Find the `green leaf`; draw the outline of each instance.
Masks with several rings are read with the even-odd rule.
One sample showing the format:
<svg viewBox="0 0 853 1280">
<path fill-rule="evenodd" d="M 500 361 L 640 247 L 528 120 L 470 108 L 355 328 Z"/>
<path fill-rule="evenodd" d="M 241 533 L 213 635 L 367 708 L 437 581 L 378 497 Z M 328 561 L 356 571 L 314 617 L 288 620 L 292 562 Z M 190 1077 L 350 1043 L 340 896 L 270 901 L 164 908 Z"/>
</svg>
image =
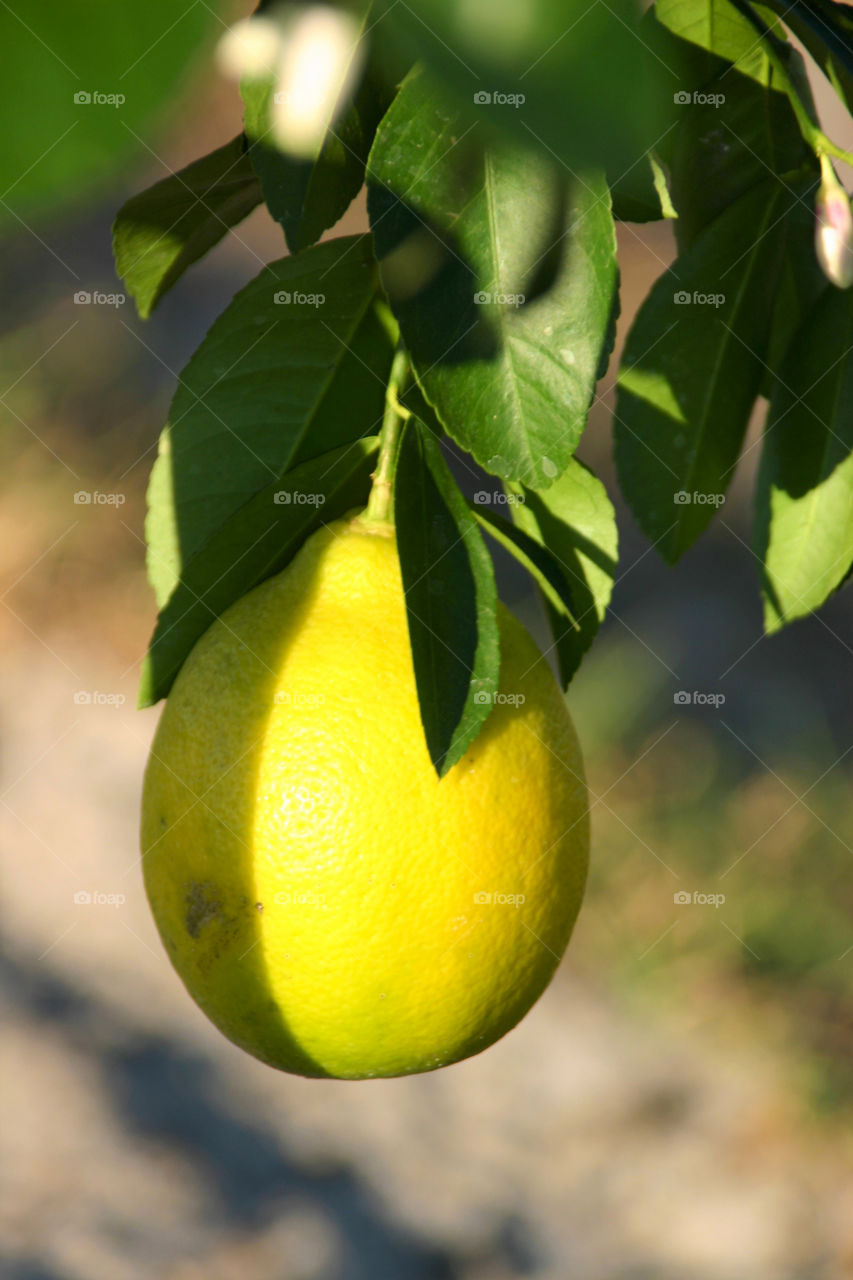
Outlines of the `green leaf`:
<svg viewBox="0 0 853 1280">
<path fill-rule="evenodd" d="M 490 713 L 498 687 L 500 659 L 496 592 L 492 563 L 474 519 L 445 462 L 439 446 L 431 433 L 412 418 L 403 430 L 395 481 L 395 519 L 412 654 L 421 716 L 430 757 L 440 778 L 462 757 Z"/>
<path fill-rule="evenodd" d="M 617 277 L 614 230 L 604 176 L 584 174 L 567 194 L 562 177 L 532 151 L 488 144 L 482 125 L 465 125 L 450 107 L 442 90 L 424 74 L 409 78 L 380 126 L 368 165 L 368 205 L 384 286 L 397 317 L 423 393 L 450 434 L 490 472 L 537 487 L 549 485 L 565 467 L 582 432 L 602 360 L 612 339 L 612 309 Z"/>
<path fill-rule="evenodd" d="M 198 553 L 184 564 L 181 579 L 161 612 L 142 669 L 139 694 L 139 707 L 149 706 L 167 695 L 189 652 L 214 619 L 250 589 L 285 567 L 307 537 L 322 525 L 363 504 L 368 495 L 377 442 L 375 437 L 348 444 L 279 475 L 229 516 Z"/>
<path fill-rule="evenodd" d="M 753 190 L 719 216 L 657 282 L 638 313 L 627 340 L 620 376 L 614 431 L 617 468 L 622 490 L 640 525 L 666 559 L 673 563 L 701 533 L 725 497 L 762 376 L 781 257 L 785 246 L 785 216 L 797 197 L 773 182 Z"/>
<path fill-rule="evenodd" d="M 781 40 L 774 45 L 789 70 L 783 77 L 774 68 L 754 25 L 728 0 L 661 0 L 654 10 L 669 30 L 669 39 L 658 29 L 656 38 L 677 75 L 677 126 L 668 141 L 672 196 L 679 215 L 676 230 L 680 250 L 685 250 L 714 218 L 753 187 L 765 182 L 773 172 L 790 184 L 796 174 L 800 181 L 818 169 L 814 154 L 804 142 L 785 89 L 795 81 L 808 96 L 801 58 Z"/>
<path fill-rule="evenodd" d="M 831 288 L 819 265 L 814 248 L 814 209 L 817 186 L 816 182 L 806 185 L 797 185 L 793 189 L 800 199 L 791 207 L 786 220 L 786 248 L 780 271 L 779 285 L 773 311 L 771 331 L 766 356 L 766 365 L 760 393 L 770 399 L 775 379 L 782 365 L 790 344 L 819 297 Z"/>
<path fill-rule="evenodd" d="M 848 109 L 853 111 L 853 23 L 848 9 L 829 0 L 768 0 L 768 4 L 808 51 L 825 74 Z"/>
<path fill-rule="evenodd" d="M 230 229 L 247 216 L 262 200 L 261 188 L 245 150 L 243 135 L 128 200 L 119 211 L 113 229 L 113 247 L 117 272 L 135 300 L 140 317 L 147 318 L 159 300 L 192 264 L 214 247 Z"/>
<path fill-rule="evenodd" d="M 559 564 L 548 548 L 514 524 L 474 501 L 468 504 L 478 522 L 491 537 L 520 563 L 534 579 L 551 608 L 575 630 L 579 630 L 579 625 L 574 616 L 571 590 Z"/>
<path fill-rule="evenodd" d="M 187 564 L 246 500 L 281 475 L 286 468 L 374 432 L 381 422 L 395 335 L 377 295 L 376 271 L 369 236 L 339 239 L 267 265 L 218 318 L 181 375 L 152 474 L 146 527 L 149 575 L 160 607 L 168 600 Z"/>
<path fill-rule="evenodd" d="M 624 174 L 611 184 L 611 195 L 614 218 L 618 221 L 644 223 L 674 216 L 666 175 L 658 161 L 649 154 L 639 160 Z"/>
<path fill-rule="evenodd" d="M 771 71 L 767 55 L 750 22 L 730 0 L 656 0 L 655 13 L 657 20 L 676 36 L 688 41 L 734 65 L 739 73 L 754 79 L 764 87 L 770 83 Z"/>
<path fill-rule="evenodd" d="M 688 29 L 692 35 L 708 46 L 719 45 L 733 61 L 727 61 L 673 34 L 658 22 L 648 28 L 657 49 L 677 71 L 685 102 L 679 109 L 679 123 L 667 142 L 673 194 L 679 213 L 676 234 L 681 252 L 694 243 L 698 235 L 725 209 L 774 173 L 800 197 L 788 216 L 788 240 L 775 307 L 762 392 L 770 392 L 773 374 L 795 329 L 825 284 L 812 248 L 814 192 L 810 185 L 820 172 L 814 153 L 804 142 L 784 87 L 752 25 L 728 0 L 665 0 L 660 13 L 678 31 L 685 34 L 689 16 L 704 15 L 704 21 Z M 807 105 L 811 100 L 800 54 L 778 39 L 773 44 Z M 781 30 L 770 13 L 758 6 L 753 17 L 759 26 L 770 25 L 777 36 Z"/>
<path fill-rule="evenodd" d="M 0 46 L 3 50 L 3 105 L 0 109 L 0 172 L 3 176 L 0 218 L 8 228 L 23 229 L 33 216 L 64 216 L 99 189 L 114 189 L 118 171 L 136 153 L 151 158 L 150 128 L 166 100 L 175 93 L 181 80 L 206 64 L 212 42 L 223 29 L 215 7 L 200 3 L 177 6 L 173 0 L 151 0 L 131 8 L 111 0 L 86 0 L 85 4 L 59 0 L 40 0 L 37 5 L 3 4 L 0 8 Z"/>
<path fill-rule="evenodd" d="M 567 470 L 552 487 L 541 493 L 522 491 L 523 500 L 512 507 L 518 526 L 543 544 L 560 565 L 570 590 L 577 626 L 572 626 L 548 603 L 547 610 L 554 637 L 562 682 L 567 686 L 592 642 L 610 602 L 618 558 L 618 533 L 615 513 L 603 484 L 588 468 L 576 459 L 572 459 Z"/>
<path fill-rule="evenodd" d="M 416 59 L 423 59 L 434 74 L 467 107 L 468 121 L 480 117 L 492 131 L 505 133 L 524 143 L 536 139 L 544 154 L 552 154 L 573 168 L 604 164 L 620 174 L 653 145 L 665 128 L 669 100 L 660 85 L 668 86 L 668 69 L 652 55 L 639 30 L 639 7 L 630 0 L 608 0 L 607 4 L 588 4 L 586 0 L 518 0 L 497 4 L 490 0 L 411 0 L 381 0 L 373 7 L 378 19 L 374 31 L 384 50 L 402 45 Z"/>
<path fill-rule="evenodd" d="M 803 140 L 787 96 L 774 87 L 769 89 L 733 71 L 706 85 L 703 96 L 708 100 L 724 93 L 725 101 L 716 106 L 712 100 L 684 106 L 684 119 L 677 132 L 673 150 L 672 169 L 672 196 L 679 214 L 677 226 L 679 248 L 683 250 L 693 244 L 702 230 L 740 197 L 775 174 L 789 184 L 819 173 L 816 158 Z"/>
<path fill-rule="evenodd" d="M 330 115 L 322 145 L 315 160 L 299 158 L 285 154 L 269 141 L 269 111 L 275 85 L 269 80 L 247 80 L 240 86 L 245 105 L 245 130 L 252 142 L 250 157 L 263 189 L 263 196 L 272 217 L 281 224 L 289 249 L 295 253 L 316 242 L 326 230 L 338 222 L 363 184 L 366 159 L 378 125 L 393 96 L 393 88 L 387 84 L 373 58 L 347 106 L 333 123 Z"/>
<path fill-rule="evenodd" d="M 819 301 L 791 345 L 772 398 L 766 427 L 756 495 L 756 550 L 761 559 L 766 630 L 771 633 L 790 620 L 814 612 L 843 581 L 853 563 L 853 361 L 849 355 L 853 341 L 853 292 L 830 289 Z"/>
</svg>

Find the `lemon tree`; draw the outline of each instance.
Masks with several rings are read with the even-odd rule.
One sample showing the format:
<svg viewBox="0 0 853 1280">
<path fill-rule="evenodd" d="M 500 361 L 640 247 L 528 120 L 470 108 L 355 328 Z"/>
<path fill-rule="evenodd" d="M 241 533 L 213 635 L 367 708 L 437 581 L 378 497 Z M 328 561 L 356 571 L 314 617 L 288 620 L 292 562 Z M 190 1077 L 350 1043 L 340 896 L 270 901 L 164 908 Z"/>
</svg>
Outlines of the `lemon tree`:
<svg viewBox="0 0 853 1280">
<path fill-rule="evenodd" d="M 845 108 L 853 104 L 850 14 L 834 0 L 658 0 L 642 14 L 625 0 L 591 7 L 579 0 L 356 2 L 304 7 L 263 4 L 219 41 L 219 67 L 239 80 L 245 114 L 215 151 L 127 202 L 114 223 L 116 266 L 144 318 L 213 244 L 261 203 L 282 229 L 287 254 L 262 266 L 215 322 L 180 377 L 149 487 L 148 567 L 159 610 L 140 685 L 141 706 L 168 699 L 146 790 L 146 876 L 162 934 L 192 993 L 230 1036 L 272 1062 L 312 1074 L 387 1074 L 452 1061 L 495 1039 L 536 999 L 564 946 L 578 905 L 586 859 L 580 762 L 550 665 L 567 687 L 607 610 L 619 559 L 614 511 L 602 482 L 575 456 L 602 377 L 618 386 L 613 428 L 617 477 L 625 500 L 658 552 L 672 563 L 695 543 L 724 504 L 757 406 L 769 401 L 755 493 L 755 552 L 767 631 L 820 607 L 853 567 L 851 360 L 853 217 L 835 167 L 853 161 L 821 128 L 803 57 L 824 73 Z M 678 254 L 641 303 L 614 373 L 608 375 L 619 308 L 617 224 L 672 220 Z M 446 951 L 448 920 L 470 921 L 466 904 L 473 886 L 488 871 L 522 875 L 516 822 L 532 833 L 530 914 L 491 914 L 471 948 Z M 302 840 L 298 804 L 281 830 L 275 803 L 322 756 L 313 868 L 328 867 L 328 909 L 307 917 L 276 896 L 327 892 L 272 852 Z M 499 547 L 532 575 L 552 634 L 546 655 L 532 652 L 497 600 L 492 553 Z M 362 191 L 370 229 L 359 235 L 326 236 Z M 390 868 L 407 890 L 396 928 L 380 918 L 399 906 L 385 881 Z M 341 981 L 348 954 L 368 957 L 353 986 Z M 373 794 L 365 762 L 376 753 L 385 801 Z M 332 831 L 335 792 L 351 846 Z M 359 850 L 341 879 L 332 850 Z M 466 837 L 478 854 L 464 872 L 456 860 Z M 341 1019 L 329 1021 L 328 989 L 339 990 Z M 334 573 L 336 546 L 350 567 L 346 585 Z M 286 698 L 315 698 L 307 718 Z M 389 822 L 396 838 L 380 857 Z"/>
</svg>

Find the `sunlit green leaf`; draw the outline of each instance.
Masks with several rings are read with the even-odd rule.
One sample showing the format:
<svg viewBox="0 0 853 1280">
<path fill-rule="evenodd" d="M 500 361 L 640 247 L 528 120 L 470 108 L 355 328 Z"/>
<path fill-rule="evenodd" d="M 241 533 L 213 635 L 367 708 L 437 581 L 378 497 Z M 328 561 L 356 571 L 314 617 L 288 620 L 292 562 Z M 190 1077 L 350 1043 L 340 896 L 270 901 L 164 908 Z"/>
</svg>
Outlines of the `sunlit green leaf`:
<svg viewBox="0 0 853 1280">
<path fill-rule="evenodd" d="M 262 198 L 261 187 L 248 158 L 242 135 L 128 200 L 119 211 L 113 229 L 113 246 L 117 271 L 134 299 L 141 317 L 148 317 L 156 304 L 193 262 L 202 257 L 259 204 Z"/>
<path fill-rule="evenodd" d="M 673 562 L 690 546 L 725 499 L 763 373 L 786 229 L 785 216 L 796 197 L 773 182 L 748 193 L 718 217 L 657 282 L 637 315 L 627 341 L 620 374 L 614 433 L 617 466 L 622 490 L 638 521 L 664 557 Z"/>
<path fill-rule="evenodd" d="M 160 607 L 168 600 L 184 568 L 245 502 L 290 467 L 379 430 L 395 336 L 377 299 L 377 279 L 369 236 L 329 241 L 302 254 L 269 264 L 236 297 L 215 323 L 181 375 L 149 486 L 147 527 L 149 573 Z"/>
<path fill-rule="evenodd" d="M 363 504 L 367 497 L 376 450 L 376 437 L 354 442 L 280 474 L 227 517 L 199 552 L 184 563 L 180 580 L 160 614 L 143 666 L 140 683 L 139 706 L 150 705 L 167 695 L 186 657 L 213 620 L 246 592 L 286 566 L 306 538 L 320 526 Z"/>
<path fill-rule="evenodd" d="M 368 164 L 368 205 L 384 284 L 411 356 L 420 387 L 447 431 L 491 473 L 545 488 L 564 470 L 583 429 L 595 384 L 612 343 L 616 280 L 615 235 L 604 176 L 585 174 L 566 188 L 565 175 L 527 149 L 492 145 L 477 124 L 465 126 L 435 83 L 422 74 L 407 81 L 381 125 Z"/>
<path fill-rule="evenodd" d="M 603 484 L 590 470 L 576 459 L 572 459 L 566 471 L 553 486 L 543 492 L 523 491 L 515 496 L 525 499 L 513 505 L 514 518 L 520 527 L 542 542 L 559 564 L 570 590 L 574 617 L 569 621 L 548 602 L 547 608 L 555 643 L 562 682 L 567 686 L 595 636 L 609 604 L 617 565 L 618 537 L 615 513 Z"/>
<path fill-rule="evenodd" d="M 765 603 L 765 625 L 769 632 L 818 608 L 846 576 L 853 561 L 853 359 L 853 293 L 829 289 L 808 316 L 790 347 L 776 384 L 765 431 L 756 502 L 756 549 L 763 562 L 762 585 Z"/>
</svg>

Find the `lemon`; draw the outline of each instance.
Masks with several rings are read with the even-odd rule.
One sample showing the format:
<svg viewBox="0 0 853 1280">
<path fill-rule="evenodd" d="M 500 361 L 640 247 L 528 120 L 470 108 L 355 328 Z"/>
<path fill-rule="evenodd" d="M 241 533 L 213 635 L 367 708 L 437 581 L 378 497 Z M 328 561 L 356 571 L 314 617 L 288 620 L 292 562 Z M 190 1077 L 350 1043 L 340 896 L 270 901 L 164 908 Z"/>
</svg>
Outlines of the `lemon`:
<svg viewBox="0 0 853 1280">
<path fill-rule="evenodd" d="M 354 1078 L 401 1075 L 438 1068 L 481 1051 L 513 1027 L 544 991 L 566 946 L 582 898 L 588 855 L 587 797 L 579 746 L 559 687 L 527 631 L 501 606 L 501 692 L 481 733 L 458 764 L 440 781 L 429 759 L 420 720 L 396 542 L 389 526 L 368 526 L 355 520 L 332 523 L 311 537 L 288 567 L 232 605 L 195 646 L 172 689 L 155 737 L 144 783 L 142 834 L 144 876 L 151 907 L 168 954 L 194 1000 L 228 1038 L 269 1065 L 307 1076 Z"/>
</svg>

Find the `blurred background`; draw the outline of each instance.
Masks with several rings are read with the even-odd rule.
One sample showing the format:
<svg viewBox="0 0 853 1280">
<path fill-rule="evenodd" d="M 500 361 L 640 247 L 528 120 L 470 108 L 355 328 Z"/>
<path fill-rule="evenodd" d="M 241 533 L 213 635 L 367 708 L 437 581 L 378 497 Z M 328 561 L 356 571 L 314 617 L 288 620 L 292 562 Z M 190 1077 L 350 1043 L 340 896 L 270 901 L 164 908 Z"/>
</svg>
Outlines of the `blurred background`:
<svg viewBox="0 0 853 1280">
<path fill-rule="evenodd" d="M 0 554 L 0 832 L 4 905 L 0 970 L 0 1275 L 15 1280 L 386 1280 L 563 1280 L 836 1280 L 853 1274 L 853 815 L 850 811 L 853 597 L 842 592 L 817 616 L 764 640 L 747 508 L 757 459 L 758 423 L 725 506 L 709 532 L 676 569 L 665 568 L 620 507 L 621 558 L 612 609 L 568 696 L 586 753 L 594 821 L 590 890 L 568 954 L 551 988 L 523 1024 L 485 1055 L 429 1076 L 354 1084 L 307 1081 L 274 1073 L 224 1041 L 189 999 L 161 949 L 144 899 L 136 841 L 141 775 L 159 710 L 134 710 L 139 665 L 155 616 L 143 566 L 144 488 L 178 373 L 232 293 L 285 248 L 279 229 L 259 209 L 183 280 L 146 324 L 128 303 L 76 305 L 75 292 L 121 293 L 110 259 L 110 221 L 122 200 L 238 132 L 239 98 L 202 60 L 182 92 L 177 128 L 151 123 L 120 175 L 87 200 L 58 200 L 36 220 L 14 213 L 0 246 L 3 293 Z M 668 227 L 622 226 L 622 339 L 636 307 L 674 252 Z M 580 451 L 619 502 L 610 459 L 613 360 Z M 544 643 L 542 619 L 521 575 L 501 560 L 503 595 Z M 359 202 L 338 231 L 367 226 Z M 844 144 L 845 120 L 829 117 L 830 132 Z M 480 483 L 460 468 L 469 492 Z"/>
</svg>

